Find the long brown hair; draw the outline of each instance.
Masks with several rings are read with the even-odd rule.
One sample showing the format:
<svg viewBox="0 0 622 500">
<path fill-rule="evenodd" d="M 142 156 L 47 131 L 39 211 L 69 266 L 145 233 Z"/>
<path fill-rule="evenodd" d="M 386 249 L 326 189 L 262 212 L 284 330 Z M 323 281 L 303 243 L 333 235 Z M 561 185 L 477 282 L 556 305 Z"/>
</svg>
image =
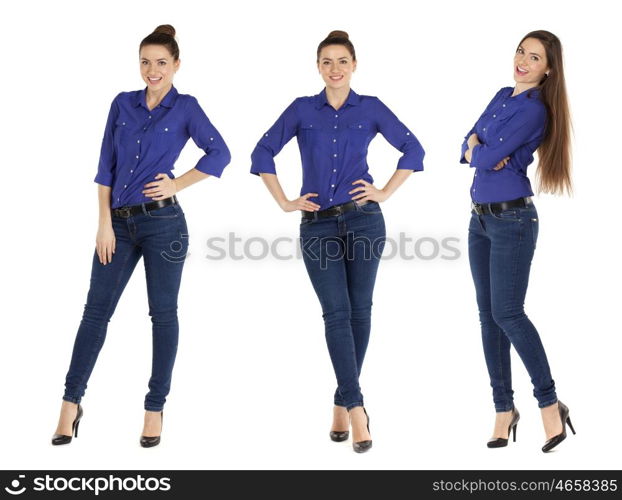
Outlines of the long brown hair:
<svg viewBox="0 0 622 500">
<path fill-rule="evenodd" d="M 167 49 L 176 62 L 179 58 L 179 47 L 175 38 L 176 31 L 173 26 L 168 24 L 166 25 L 160 25 L 154 29 L 154 31 L 142 40 L 139 47 L 139 52 L 145 45 L 161 45 L 167 48 Z"/>
<path fill-rule="evenodd" d="M 524 36 L 519 45 L 527 38 L 533 38 L 539 40 L 544 46 L 549 69 L 548 73 L 539 84 L 540 96 L 548 111 L 548 119 L 544 138 L 538 149 L 539 162 L 536 174 L 538 182 L 538 192 L 557 194 L 572 193 L 571 170 L 571 121 L 564 75 L 562 45 L 557 36 L 545 30 L 538 30 L 531 32 Z"/>
</svg>

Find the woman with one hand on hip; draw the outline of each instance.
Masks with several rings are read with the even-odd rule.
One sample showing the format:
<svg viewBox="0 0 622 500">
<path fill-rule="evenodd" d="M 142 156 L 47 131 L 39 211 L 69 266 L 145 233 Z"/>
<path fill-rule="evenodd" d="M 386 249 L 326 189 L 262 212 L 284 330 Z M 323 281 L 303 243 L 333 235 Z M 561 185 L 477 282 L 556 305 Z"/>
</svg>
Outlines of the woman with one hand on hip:
<svg viewBox="0 0 622 500">
<path fill-rule="evenodd" d="M 62 408 L 56 433 L 52 440 L 53 445 L 68 444 L 76 434 L 83 412 L 80 403 L 86 389 L 88 380 L 106 336 L 107 326 L 119 299 L 138 261 L 143 257 L 147 284 L 148 300 L 153 332 L 153 348 L 152 371 L 144 404 L 145 410 L 144 427 L 140 442 L 143 447 L 156 446 L 160 441 L 163 408 L 170 386 L 178 339 L 177 299 L 188 242 L 188 232 L 184 213 L 176 197 L 177 192 L 210 176 L 219 177 L 230 160 L 230 153 L 221 136 L 211 123 L 194 97 L 178 93 L 173 84 L 173 78 L 180 65 L 179 50 L 173 26 L 163 24 L 142 40 L 139 49 L 140 73 L 147 87 L 141 91 L 122 92 L 113 100 L 105 129 L 97 174 L 94 180 L 98 185 L 99 207 L 99 222 L 87 301 L 75 341 L 70 367 L 66 377 Z M 176 160 L 190 136 L 205 153 L 194 168 L 177 178 L 171 173 Z"/>
<path fill-rule="evenodd" d="M 469 257 L 479 311 L 484 351 L 492 388 L 496 414 L 495 429 L 487 447 L 495 448 L 507 445 L 511 429 L 515 440 L 519 414 L 514 405 L 511 379 L 510 346 L 514 346 L 530 376 L 541 413 L 546 437 L 542 451 L 550 451 L 566 437 L 566 423 L 572 428 L 568 408 L 558 400 L 547 358 L 537 330 L 524 312 L 524 301 L 527 289 L 531 263 L 536 245 L 539 224 L 537 211 L 532 199 L 533 193 L 526 171 L 537 149 L 539 158 L 538 175 L 540 191 L 556 194 L 571 191 L 570 160 L 570 119 L 564 77 L 561 43 L 555 35 L 546 31 L 535 31 L 526 35 L 519 44 L 514 59 L 514 86 L 500 89 L 466 137 L 463 144 L 461 162 L 476 168 L 471 188 L 472 212 L 469 229 Z"/>
<path fill-rule="evenodd" d="M 350 81 L 357 64 L 353 45 L 344 31 L 333 31 L 319 45 L 317 51 L 317 66 L 326 86 L 317 96 L 296 98 L 260 140 L 252 154 L 252 173 L 260 176 L 283 211 L 301 210 L 300 239 L 306 268 L 321 305 L 325 326 L 325 335 L 338 386 L 334 395 L 333 421 L 330 436 L 333 441 L 348 440 L 350 424 L 353 432 L 353 447 L 356 452 L 366 452 L 372 444 L 359 378 L 370 334 L 372 297 L 376 275 L 386 236 L 385 225 L 380 205 L 400 186 L 413 171 L 423 170 L 424 151 L 414 134 L 376 97 L 359 95 L 350 88 Z M 276 175 L 274 158 L 293 136 L 297 137 L 302 159 L 303 183 L 298 199 L 290 200 L 285 196 Z M 392 177 L 383 189 L 375 187 L 366 160 L 368 145 L 378 132 L 403 154 Z"/>
</svg>

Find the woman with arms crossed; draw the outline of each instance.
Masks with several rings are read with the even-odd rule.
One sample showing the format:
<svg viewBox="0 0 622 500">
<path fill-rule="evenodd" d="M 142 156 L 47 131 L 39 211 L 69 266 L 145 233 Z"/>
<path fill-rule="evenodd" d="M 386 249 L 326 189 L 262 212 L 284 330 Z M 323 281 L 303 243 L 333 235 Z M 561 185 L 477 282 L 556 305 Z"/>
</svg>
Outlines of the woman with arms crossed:
<svg viewBox="0 0 622 500">
<path fill-rule="evenodd" d="M 376 275 L 386 236 L 384 220 L 380 205 L 405 181 L 412 171 L 423 170 L 424 151 L 413 133 L 376 97 L 358 95 L 350 87 L 350 81 L 357 64 L 353 45 L 344 31 L 333 31 L 319 45 L 317 52 L 317 65 L 326 87 L 317 96 L 296 98 L 260 140 L 252 154 L 252 173 L 260 176 L 283 211 L 301 210 L 300 239 L 306 268 L 322 308 L 325 325 L 325 336 L 338 384 L 334 397 L 333 421 L 330 437 L 336 442 L 348 440 L 351 423 L 354 449 L 358 453 L 370 450 L 372 443 L 359 378 L 370 334 L 372 297 Z M 302 159 L 303 183 L 299 198 L 290 201 L 285 195 L 276 176 L 274 158 L 293 136 L 297 137 Z M 378 132 L 403 154 L 393 175 L 384 188 L 374 187 L 366 159 L 368 145 Z"/>
<path fill-rule="evenodd" d="M 511 429 L 515 440 L 519 414 L 514 405 L 511 381 L 510 346 L 514 346 L 530 376 L 541 413 L 546 437 L 542 450 L 548 452 L 566 438 L 566 422 L 573 431 L 568 409 L 557 397 L 547 358 L 537 330 L 523 311 L 530 269 L 538 234 L 538 213 L 531 197 L 533 193 L 526 172 L 536 150 L 539 155 L 538 173 L 540 190 L 553 194 L 571 190 L 570 163 L 570 120 L 565 85 L 561 43 L 555 35 L 546 31 L 535 31 L 526 35 L 519 44 L 514 59 L 514 87 L 501 88 L 464 139 L 461 162 L 475 167 L 474 178 L 471 188 L 472 212 L 469 230 L 469 257 L 479 311 L 485 357 L 491 382 L 496 413 L 495 430 L 487 447 L 495 448 L 507 445 Z"/>
<path fill-rule="evenodd" d="M 66 377 L 62 408 L 56 433 L 52 439 L 54 445 L 68 444 L 78 433 L 78 426 L 83 413 L 80 403 L 86 389 L 88 380 L 106 336 L 107 326 L 119 299 L 138 261 L 144 257 L 149 307 L 153 331 L 153 349 L 152 372 L 144 405 L 146 411 L 140 444 L 144 447 L 159 445 L 162 421 L 162 411 L 170 386 L 178 339 L 177 299 L 188 242 L 188 232 L 184 214 L 175 194 L 185 188 L 211 175 L 219 177 L 230 160 L 229 150 L 220 135 L 210 122 L 194 97 L 178 93 L 173 86 L 173 77 L 180 65 L 179 51 L 173 26 L 164 25 L 157 28 L 141 42 L 139 49 L 141 76 L 147 86 L 144 90 L 118 93 L 111 106 L 104 134 L 98 170 L 95 180 L 99 185 L 99 222 L 87 301 L 75 341 L 70 367 Z M 170 171 L 189 137 L 206 153 L 194 168 L 176 179 Z"/>
</svg>

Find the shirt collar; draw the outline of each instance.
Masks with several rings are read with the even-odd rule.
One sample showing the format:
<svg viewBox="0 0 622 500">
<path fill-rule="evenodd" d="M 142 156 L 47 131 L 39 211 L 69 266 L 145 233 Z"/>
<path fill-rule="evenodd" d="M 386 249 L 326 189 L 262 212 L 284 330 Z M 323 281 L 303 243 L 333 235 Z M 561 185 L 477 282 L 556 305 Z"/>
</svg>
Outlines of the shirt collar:
<svg viewBox="0 0 622 500">
<path fill-rule="evenodd" d="M 320 93 L 315 96 L 316 100 L 315 106 L 317 110 L 321 109 L 325 105 L 329 105 L 326 95 L 326 87 Z M 356 105 L 360 104 L 360 97 L 354 90 L 350 89 L 349 93 L 344 105 Z"/>
<path fill-rule="evenodd" d="M 172 86 L 163 99 L 159 105 L 168 108 L 172 108 L 177 100 L 178 92 L 174 86 Z M 146 103 L 146 87 L 136 93 L 135 99 L 134 106 L 137 107 L 141 105 L 146 109 L 148 109 Z"/>
</svg>

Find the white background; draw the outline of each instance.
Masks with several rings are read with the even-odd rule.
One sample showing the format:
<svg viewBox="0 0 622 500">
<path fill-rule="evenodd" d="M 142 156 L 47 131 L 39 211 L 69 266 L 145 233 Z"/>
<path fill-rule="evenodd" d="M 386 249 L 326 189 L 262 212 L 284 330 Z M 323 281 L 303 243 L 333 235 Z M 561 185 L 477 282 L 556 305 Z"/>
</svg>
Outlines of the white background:
<svg viewBox="0 0 622 500">
<path fill-rule="evenodd" d="M 620 356 L 620 125 L 620 35 L 612 2 L 489 2 L 323 1 L 306 2 L 151 2 L 28 2 L 3 4 L 2 111 L 2 330 L 0 349 L 2 393 L 0 467 L 18 469 L 404 468 L 525 469 L 619 468 Z M 240 237 L 298 237 L 298 213 L 283 214 L 258 178 L 249 173 L 251 151 L 259 137 L 296 96 L 316 94 L 324 87 L 315 67 L 315 47 L 332 28 L 349 31 L 360 62 L 351 85 L 358 93 L 379 96 L 416 134 L 426 149 L 425 171 L 413 175 L 383 207 L 389 235 L 460 237 L 461 258 L 453 261 L 393 258 L 382 262 L 375 289 L 372 336 L 361 380 L 375 447 L 364 456 L 353 453 L 350 442 L 337 444 L 328 439 L 335 380 L 325 344 L 321 310 L 301 260 L 207 260 L 206 239 L 233 231 Z M 195 95 L 230 147 L 234 158 L 220 179 L 211 178 L 179 194 L 190 229 L 190 252 L 183 276 L 179 307 L 181 334 L 172 390 L 167 402 L 161 446 L 146 451 L 138 445 L 151 358 L 150 331 L 143 266 L 139 264 L 109 325 L 108 336 L 83 400 L 85 412 L 78 439 L 63 447 L 51 447 L 73 342 L 85 303 L 97 222 L 95 171 L 109 103 L 119 91 L 141 89 L 137 51 L 140 40 L 163 22 L 176 26 L 183 64 L 174 81 L 180 92 Z M 544 436 L 529 377 L 516 356 L 513 371 L 517 406 L 522 413 L 517 442 L 497 451 L 484 446 L 492 430 L 494 411 L 481 345 L 478 318 L 466 251 L 471 169 L 458 163 L 461 140 L 499 87 L 512 85 L 512 58 L 519 39 L 534 28 L 555 32 L 564 44 L 568 87 L 575 128 L 575 197 L 536 197 L 541 226 L 525 309 L 543 337 L 561 400 L 569 406 L 577 432 L 548 456 L 540 451 Z M 369 164 L 377 185 L 382 187 L 393 173 L 399 154 L 379 135 L 370 148 Z M 295 140 L 277 157 L 277 171 L 290 199 L 298 195 L 302 174 Z M 175 169 L 177 176 L 194 166 L 201 153 L 190 140 Z"/>
</svg>

